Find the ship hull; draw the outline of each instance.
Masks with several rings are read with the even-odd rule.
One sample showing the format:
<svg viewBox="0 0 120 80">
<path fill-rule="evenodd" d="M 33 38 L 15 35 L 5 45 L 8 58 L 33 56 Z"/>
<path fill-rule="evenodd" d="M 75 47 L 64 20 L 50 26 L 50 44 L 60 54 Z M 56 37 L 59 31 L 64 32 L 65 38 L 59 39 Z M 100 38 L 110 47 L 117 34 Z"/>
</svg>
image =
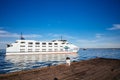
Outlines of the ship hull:
<svg viewBox="0 0 120 80">
<path fill-rule="evenodd" d="M 33 54 L 31 55 L 36 54 L 76 54 L 78 52 L 23 52 L 25 53 L 17 52 L 6 52 L 6 55 L 28 55 Z"/>
</svg>

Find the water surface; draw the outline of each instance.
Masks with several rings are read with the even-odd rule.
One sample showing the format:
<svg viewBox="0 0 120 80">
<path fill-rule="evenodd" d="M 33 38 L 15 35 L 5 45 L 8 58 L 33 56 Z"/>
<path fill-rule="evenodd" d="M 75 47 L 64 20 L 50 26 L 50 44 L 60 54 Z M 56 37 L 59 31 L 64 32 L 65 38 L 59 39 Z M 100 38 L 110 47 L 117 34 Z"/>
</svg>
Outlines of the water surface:
<svg viewBox="0 0 120 80">
<path fill-rule="evenodd" d="M 70 57 L 71 59 L 71 61 L 79 61 L 84 60 L 93 59 L 97 57 L 104 58 L 119 59 L 120 59 L 120 49 L 118 48 L 114 49 L 112 48 L 104 49 L 98 48 L 96 49 L 86 49 L 88 50 L 79 49 L 81 50 L 77 53 L 79 54 L 48 54 L 32 55 L 13 55 L 5 56 L 5 50 L 0 50 L 0 74 L 3 74 L 17 71 L 26 70 L 32 69 L 34 68 L 38 68 L 50 66 L 55 65 L 61 64 L 65 64 L 65 61 L 66 57 Z"/>
</svg>

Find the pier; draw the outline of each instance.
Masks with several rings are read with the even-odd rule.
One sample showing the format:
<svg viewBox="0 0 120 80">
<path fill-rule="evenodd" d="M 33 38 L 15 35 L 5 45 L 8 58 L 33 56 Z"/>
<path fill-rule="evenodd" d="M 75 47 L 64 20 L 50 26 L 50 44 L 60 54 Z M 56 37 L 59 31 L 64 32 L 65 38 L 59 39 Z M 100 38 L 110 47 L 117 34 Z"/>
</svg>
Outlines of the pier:
<svg viewBox="0 0 120 80">
<path fill-rule="evenodd" d="M 77 62 L 72 62 L 70 66 L 68 66 L 65 64 L 58 65 L 56 66 L 52 66 L 36 69 L 29 70 L 16 72 L 5 74 L 0 74 L 0 80 L 120 80 L 120 60 L 114 59 L 107 59 L 101 58 L 97 58 L 95 59 L 88 60 Z"/>
</svg>

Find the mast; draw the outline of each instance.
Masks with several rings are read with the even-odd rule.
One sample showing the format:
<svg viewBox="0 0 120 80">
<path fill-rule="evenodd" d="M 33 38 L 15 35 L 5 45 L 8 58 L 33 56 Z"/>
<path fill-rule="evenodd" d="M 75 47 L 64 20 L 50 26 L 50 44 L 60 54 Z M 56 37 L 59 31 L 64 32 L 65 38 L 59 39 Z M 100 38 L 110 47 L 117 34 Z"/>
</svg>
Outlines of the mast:
<svg viewBox="0 0 120 80">
<path fill-rule="evenodd" d="M 22 34 L 22 31 L 21 33 L 20 40 L 25 40 Z"/>
<path fill-rule="evenodd" d="M 60 40 L 62 41 L 62 35 Z"/>
<path fill-rule="evenodd" d="M 60 37 L 60 41 L 66 42 L 68 40 L 64 40 L 62 36 Z"/>
</svg>

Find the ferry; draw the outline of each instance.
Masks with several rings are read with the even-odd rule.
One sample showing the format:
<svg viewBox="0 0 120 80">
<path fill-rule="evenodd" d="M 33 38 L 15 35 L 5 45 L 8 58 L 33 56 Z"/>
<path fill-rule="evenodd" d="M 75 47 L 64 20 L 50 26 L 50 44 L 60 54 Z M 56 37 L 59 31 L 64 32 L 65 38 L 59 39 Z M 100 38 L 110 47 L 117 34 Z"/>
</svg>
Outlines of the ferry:
<svg viewBox="0 0 120 80">
<path fill-rule="evenodd" d="M 61 53 L 65 53 L 69 54 L 76 53 L 79 51 L 79 48 L 75 45 L 71 43 L 70 44 L 67 40 L 63 40 L 62 38 L 59 40 L 44 41 L 29 40 L 25 40 L 23 36 L 22 37 L 22 33 L 21 36 L 19 40 L 17 40 L 13 43 L 7 44 L 6 51 L 6 55 L 10 55 L 25 54 L 50 54 L 55 53 L 53 54 Z"/>
</svg>

